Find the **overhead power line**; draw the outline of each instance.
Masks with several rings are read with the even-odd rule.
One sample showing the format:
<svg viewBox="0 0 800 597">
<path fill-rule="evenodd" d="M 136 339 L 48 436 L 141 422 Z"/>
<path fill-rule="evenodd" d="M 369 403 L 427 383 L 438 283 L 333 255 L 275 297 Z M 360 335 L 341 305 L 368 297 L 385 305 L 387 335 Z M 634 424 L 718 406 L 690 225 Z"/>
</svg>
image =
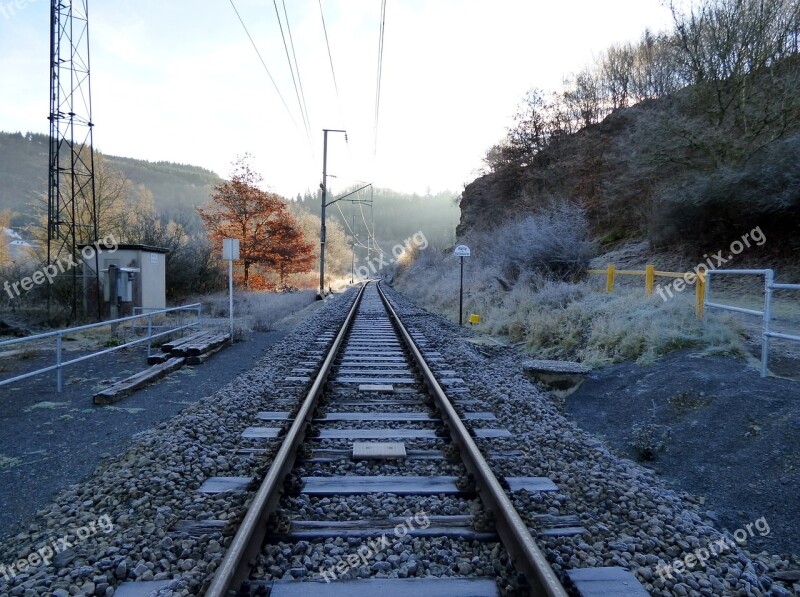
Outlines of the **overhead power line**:
<svg viewBox="0 0 800 597">
<path fill-rule="evenodd" d="M 329 60 L 336 97 L 339 110 L 342 120 L 343 128 L 347 129 L 339 93 L 338 85 L 335 73 L 334 62 L 332 56 L 326 24 L 323 10 L 321 2 L 323 0 L 318 0 L 319 7 L 322 24 Z"/>
<path fill-rule="evenodd" d="M 302 101 L 309 127 L 309 134 L 311 129 L 310 122 L 310 117 L 308 113 L 307 105 L 302 84 L 302 80 L 300 75 L 299 66 L 296 56 L 294 43 L 289 23 L 288 14 L 286 8 L 285 0 L 282 1 L 287 27 L 287 31 L 289 35 L 290 43 L 292 49 L 292 53 L 297 74 L 301 97 L 302 97 Z"/>
<path fill-rule="evenodd" d="M 308 115 L 298 87 L 298 82 L 300 78 L 299 68 L 296 69 L 296 57 L 294 65 L 290 55 L 279 11 L 277 4 L 277 0 L 273 0 L 273 2 L 285 51 L 291 74 L 298 104 L 308 140 L 310 146 L 312 146 L 310 129 Z M 292 52 L 294 55 L 294 47 L 292 42 Z M 287 30 L 289 27 L 287 15 Z M 295 70 L 297 70 L 297 77 L 295 77 Z M 300 88 L 302 87 L 300 82 Z"/>
<path fill-rule="evenodd" d="M 292 122 L 299 133 L 300 131 L 299 127 L 294 117 L 269 70 L 266 64 L 242 17 L 234 3 L 233 0 L 229 0 L 230 3 L 236 14 L 238 19 L 249 39 L 261 63 L 278 95 Z"/>
<path fill-rule="evenodd" d="M 381 7 L 380 27 L 379 38 L 378 59 L 377 78 L 375 100 L 374 127 L 374 142 L 373 155 L 377 154 L 378 129 L 381 87 L 382 71 L 383 55 L 385 31 L 386 0 L 382 0 Z"/>
</svg>

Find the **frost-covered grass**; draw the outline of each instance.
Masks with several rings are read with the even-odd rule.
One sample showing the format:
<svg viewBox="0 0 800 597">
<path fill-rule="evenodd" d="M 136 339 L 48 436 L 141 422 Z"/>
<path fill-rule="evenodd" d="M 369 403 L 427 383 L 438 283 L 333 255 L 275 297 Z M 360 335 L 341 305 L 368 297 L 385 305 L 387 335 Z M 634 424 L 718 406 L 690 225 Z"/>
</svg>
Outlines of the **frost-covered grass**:
<svg viewBox="0 0 800 597">
<path fill-rule="evenodd" d="M 609 295 L 585 281 L 571 282 L 554 280 L 544 275 L 522 270 L 513 283 L 494 265 L 504 259 L 485 253 L 466 259 L 465 276 L 465 321 L 470 313 L 480 314 L 482 321 L 476 328 L 491 334 L 506 336 L 514 342 L 522 343 L 538 358 L 575 360 L 595 366 L 628 360 L 647 362 L 670 351 L 686 347 L 699 347 L 713 353 L 744 354 L 738 330 L 732 319 L 718 318 L 706 326 L 695 318 L 693 292 L 682 293 L 665 302 L 656 295 L 646 299 L 642 288 L 619 288 Z M 414 264 L 396 275 L 396 287 L 420 305 L 454 321 L 458 320 L 459 266 L 457 258 L 429 248 L 420 254 Z"/>
<path fill-rule="evenodd" d="M 275 323 L 281 319 L 304 308 L 315 301 L 316 294 L 313 290 L 283 293 L 234 291 L 234 333 L 236 337 L 241 337 L 252 331 L 268 331 L 274 328 Z M 227 294 L 220 293 L 202 297 L 198 301 L 202 303 L 203 317 L 205 322 L 226 327 L 228 319 L 229 300 Z"/>
</svg>

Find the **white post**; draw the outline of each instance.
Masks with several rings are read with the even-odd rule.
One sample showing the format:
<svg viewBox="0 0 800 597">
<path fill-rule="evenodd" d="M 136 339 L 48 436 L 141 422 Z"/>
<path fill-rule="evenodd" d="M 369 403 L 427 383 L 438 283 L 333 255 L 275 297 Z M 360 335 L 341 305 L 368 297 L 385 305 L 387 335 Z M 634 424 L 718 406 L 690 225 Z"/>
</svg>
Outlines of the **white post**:
<svg viewBox="0 0 800 597">
<path fill-rule="evenodd" d="M 772 300 L 774 277 L 774 271 L 770 269 L 765 271 L 765 297 L 762 336 L 761 368 L 760 373 L 762 378 L 766 377 L 768 373 L 769 350 L 770 340 L 772 308 Z"/>
<path fill-rule="evenodd" d="M 234 333 L 233 305 L 233 260 L 229 258 L 229 273 L 228 271 L 229 279 L 229 309 L 230 331 L 230 340 L 231 344 L 233 343 Z"/>
<path fill-rule="evenodd" d="M 229 307 L 230 329 L 230 343 L 233 344 L 234 340 L 233 298 L 233 261 L 240 258 L 239 239 L 223 239 L 223 259 L 228 260 L 229 264 Z"/>
</svg>

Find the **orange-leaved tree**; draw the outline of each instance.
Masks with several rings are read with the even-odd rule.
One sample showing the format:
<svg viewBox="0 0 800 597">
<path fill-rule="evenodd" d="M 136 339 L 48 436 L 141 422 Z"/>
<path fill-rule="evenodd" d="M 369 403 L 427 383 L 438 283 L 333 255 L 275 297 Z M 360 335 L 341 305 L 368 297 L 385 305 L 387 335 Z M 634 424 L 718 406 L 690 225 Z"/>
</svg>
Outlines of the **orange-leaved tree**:
<svg viewBox="0 0 800 597">
<path fill-rule="evenodd" d="M 199 213 L 212 238 L 219 245 L 224 238 L 234 238 L 240 240 L 240 257 L 243 267 L 243 281 L 246 288 L 250 288 L 250 271 L 252 266 L 258 264 L 270 268 L 278 269 L 282 282 L 289 273 L 309 271 L 312 263 L 302 257 L 306 252 L 311 253 L 312 247 L 303 238 L 281 197 L 274 193 L 262 190 L 258 186 L 262 181 L 262 177 L 252 170 L 248 162 L 249 155 L 245 155 L 235 162 L 230 181 L 218 184 L 212 196 L 213 204 L 208 208 L 198 208 Z"/>
<path fill-rule="evenodd" d="M 288 275 L 296 273 L 305 273 L 311 270 L 315 258 L 313 245 L 305 241 L 302 231 L 295 218 L 286 210 L 281 216 L 277 218 L 273 227 L 273 234 L 276 241 L 273 259 L 274 266 L 277 270 L 280 278 L 280 284 L 284 286 Z"/>
</svg>

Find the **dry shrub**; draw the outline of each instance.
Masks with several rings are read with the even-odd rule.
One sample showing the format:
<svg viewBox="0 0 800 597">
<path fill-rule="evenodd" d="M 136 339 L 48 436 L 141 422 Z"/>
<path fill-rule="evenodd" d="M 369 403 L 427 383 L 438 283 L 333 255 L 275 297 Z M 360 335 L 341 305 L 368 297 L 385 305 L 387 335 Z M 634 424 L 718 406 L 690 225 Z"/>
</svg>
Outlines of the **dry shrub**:
<svg viewBox="0 0 800 597">
<path fill-rule="evenodd" d="M 248 333 L 253 332 L 269 331 L 274 329 L 274 324 L 281 319 L 304 308 L 315 300 L 316 293 L 312 291 L 286 292 L 256 292 L 234 291 L 234 338 L 239 339 L 246 337 Z M 229 313 L 229 299 L 227 294 L 220 293 L 201 297 L 204 324 L 210 324 L 215 327 L 227 329 Z"/>
<path fill-rule="evenodd" d="M 474 256 L 465 260 L 465 314 L 480 313 L 483 322 L 478 328 L 490 333 L 507 336 L 512 341 L 522 343 L 539 358 L 575 360 L 596 366 L 626 360 L 648 362 L 672 350 L 693 346 L 719 353 L 743 354 L 737 329 L 729 318 L 705 326 L 695 318 L 693 293 L 682 293 L 665 302 L 657 296 L 645 298 L 641 288 L 619 289 L 610 295 L 592 288 L 590 282 L 573 283 L 564 279 L 568 273 L 577 273 L 586 267 L 584 259 L 588 259 L 588 246 L 580 229 L 570 237 L 564 226 L 570 219 L 563 210 L 560 215 L 535 218 L 538 228 L 529 222 L 511 224 L 498 232 L 493 243 L 499 250 L 488 252 L 492 245 L 487 239 L 477 244 Z M 450 251 L 444 252 L 429 248 L 420 253 L 411 266 L 398 273 L 395 285 L 415 302 L 454 321 L 458 321 L 459 264 Z M 530 246 L 521 246 L 523 237 L 528 238 Z M 508 231 L 512 242 L 503 235 Z"/>
</svg>

